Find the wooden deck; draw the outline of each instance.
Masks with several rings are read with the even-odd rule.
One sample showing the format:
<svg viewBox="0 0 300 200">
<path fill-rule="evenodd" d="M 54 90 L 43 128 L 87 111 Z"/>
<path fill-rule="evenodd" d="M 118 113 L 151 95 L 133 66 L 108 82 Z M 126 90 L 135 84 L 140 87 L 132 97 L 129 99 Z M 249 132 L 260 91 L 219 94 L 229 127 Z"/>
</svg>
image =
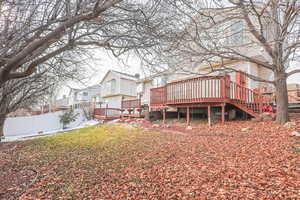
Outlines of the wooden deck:
<svg viewBox="0 0 300 200">
<path fill-rule="evenodd" d="M 142 114 L 141 101 L 140 99 L 133 99 L 131 100 L 123 100 L 121 103 L 121 108 L 110 108 L 107 106 L 103 108 L 96 108 L 94 111 L 94 117 L 95 119 L 104 120 L 106 121 L 120 118 L 124 117 L 133 118 L 141 118 L 145 116 Z"/>
<path fill-rule="evenodd" d="M 170 83 L 163 87 L 155 88 L 151 89 L 150 94 L 150 108 L 153 110 L 164 110 L 169 107 L 181 108 L 200 107 L 222 107 L 222 115 L 224 115 L 224 105 L 231 104 L 242 110 L 252 116 L 255 117 L 263 111 L 263 107 L 270 104 L 270 99 L 266 96 L 259 94 L 248 88 L 242 86 L 230 80 L 229 76 L 203 76 L 174 82 Z"/>
<path fill-rule="evenodd" d="M 104 120 L 104 121 L 108 120 L 112 120 L 120 118 L 122 111 L 122 109 L 116 108 L 110 108 L 106 106 L 107 107 L 101 108 L 95 108 L 94 111 L 94 118 L 100 120 Z"/>
</svg>

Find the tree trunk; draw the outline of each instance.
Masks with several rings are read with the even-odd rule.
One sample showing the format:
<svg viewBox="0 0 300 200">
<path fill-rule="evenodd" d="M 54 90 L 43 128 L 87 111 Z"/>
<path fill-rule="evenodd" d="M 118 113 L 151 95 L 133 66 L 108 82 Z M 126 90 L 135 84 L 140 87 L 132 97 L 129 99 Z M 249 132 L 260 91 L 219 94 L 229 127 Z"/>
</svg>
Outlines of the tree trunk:
<svg viewBox="0 0 300 200">
<path fill-rule="evenodd" d="M 276 84 L 276 104 L 277 108 L 276 121 L 277 123 L 282 124 L 287 123 L 285 122 L 289 121 L 288 112 L 288 98 L 287 83 L 287 79 L 284 73 L 279 73 L 274 77 L 277 79 Z"/>
<path fill-rule="evenodd" d="M 1 140 L 4 136 L 4 124 L 6 116 L 7 115 L 1 115 L 0 113 L 0 142 Z"/>
</svg>

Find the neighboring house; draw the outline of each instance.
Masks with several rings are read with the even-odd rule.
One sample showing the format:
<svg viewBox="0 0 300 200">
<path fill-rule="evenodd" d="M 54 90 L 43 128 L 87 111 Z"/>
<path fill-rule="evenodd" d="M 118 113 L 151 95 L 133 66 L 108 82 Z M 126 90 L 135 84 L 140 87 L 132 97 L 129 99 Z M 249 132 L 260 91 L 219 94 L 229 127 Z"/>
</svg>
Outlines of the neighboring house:
<svg viewBox="0 0 300 200">
<path fill-rule="evenodd" d="M 289 84 L 287 85 L 288 93 L 289 103 L 300 103 L 300 84 L 298 84 L 292 83 L 294 84 Z"/>
<path fill-rule="evenodd" d="M 89 104 L 94 102 L 95 103 L 101 102 L 101 98 L 98 97 L 101 95 L 101 85 L 97 84 L 97 85 L 90 86 L 86 88 L 80 89 L 76 89 L 72 88 L 70 91 L 69 96 L 69 106 L 71 106 L 73 108 L 79 108 L 81 104 Z M 96 99 L 97 102 L 95 102 L 95 97 Z M 96 98 L 97 97 L 99 98 Z"/>
<path fill-rule="evenodd" d="M 101 82 L 102 87 L 101 90 L 101 96 L 105 105 L 106 106 L 110 108 L 121 108 L 122 106 L 122 100 L 127 100 L 136 99 L 137 97 L 137 82 L 139 78 L 138 74 L 134 75 L 136 76 L 128 74 L 112 70 L 109 70 L 103 78 Z"/>
<path fill-rule="evenodd" d="M 69 106 L 69 98 L 64 95 L 61 99 L 59 99 L 55 100 L 53 105 L 52 106 L 53 109 L 61 109 L 59 110 L 63 109 L 67 109 Z"/>
</svg>

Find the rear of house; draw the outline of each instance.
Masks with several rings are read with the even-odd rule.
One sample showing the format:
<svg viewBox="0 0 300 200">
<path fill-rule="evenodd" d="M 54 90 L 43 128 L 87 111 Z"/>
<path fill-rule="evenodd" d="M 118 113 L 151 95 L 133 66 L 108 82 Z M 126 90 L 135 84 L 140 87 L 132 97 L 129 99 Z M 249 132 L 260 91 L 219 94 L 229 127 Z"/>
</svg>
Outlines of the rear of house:
<svg viewBox="0 0 300 200">
<path fill-rule="evenodd" d="M 121 114 L 130 113 L 131 111 L 126 109 L 127 107 L 124 108 L 124 102 L 127 102 L 131 104 L 131 101 L 135 101 L 138 97 L 137 90 L 137 81 L 139 78 L 139 74 L 132 75 L 112 70 L 109 70 L 102 79 L 101 83 L 102 87 L 101 92 L 101 97 L 103 101 L 100 107 L 95 110 L 95 114 L 96 118 L 101 119 L 112 119 L 120 117 Z"/>
</svg>

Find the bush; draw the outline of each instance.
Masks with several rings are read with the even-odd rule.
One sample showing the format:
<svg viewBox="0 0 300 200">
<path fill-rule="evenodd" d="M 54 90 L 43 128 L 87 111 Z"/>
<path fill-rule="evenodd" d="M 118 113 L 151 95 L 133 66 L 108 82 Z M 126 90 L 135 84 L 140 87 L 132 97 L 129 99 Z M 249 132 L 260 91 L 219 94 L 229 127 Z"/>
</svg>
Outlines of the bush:
<svg viewBox="0 0 300 200">
<path fill-rule="evenodd" d="M 74 110 L 73 109 L 69 109 L 71 110 L 64 111 L 64 113 L 58 117 L 60 117 L 60 123 L 62 123 L 63 127 L 63 129 L 67 128 L 67 125 L 76 120 L 78 115 L 78 113 L 74 113 Z"/>
</svg>

